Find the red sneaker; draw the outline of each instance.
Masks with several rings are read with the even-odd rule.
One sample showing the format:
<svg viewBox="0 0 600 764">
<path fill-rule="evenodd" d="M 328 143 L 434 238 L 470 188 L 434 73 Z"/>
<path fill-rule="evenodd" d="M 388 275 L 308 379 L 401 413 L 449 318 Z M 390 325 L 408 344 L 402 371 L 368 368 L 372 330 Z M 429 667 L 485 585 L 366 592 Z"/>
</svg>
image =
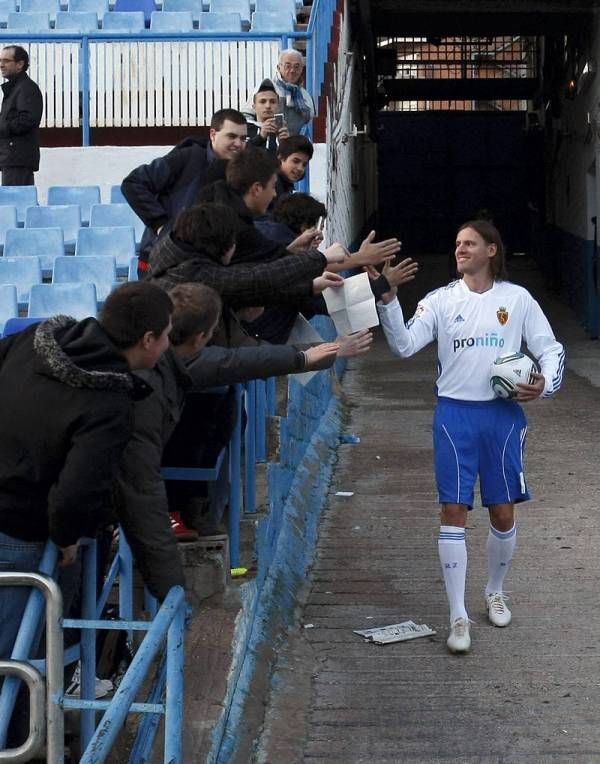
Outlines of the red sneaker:
<svg viewBox="0 0 600 764">
<path fill-rule="evenodd" d="M 179 512 L 169 512 L 170 517 L 171 527 L 178 541 L 193 541 L 198 540 L 198 534 L 196 531 L 185 526 L 181 519 Z"/>
</svg>

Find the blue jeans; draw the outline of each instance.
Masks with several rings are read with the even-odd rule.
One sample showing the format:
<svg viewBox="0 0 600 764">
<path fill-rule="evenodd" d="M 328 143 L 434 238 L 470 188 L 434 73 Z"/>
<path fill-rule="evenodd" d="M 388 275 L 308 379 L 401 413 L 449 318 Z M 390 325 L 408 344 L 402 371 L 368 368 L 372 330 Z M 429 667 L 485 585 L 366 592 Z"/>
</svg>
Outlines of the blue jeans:
<svg viewBox="0 0 600 764">
<path fill-rule="evenodd" d="M 16 637 L 31 588 L 26 586 L 0 586 L 0 661 L 10 658 Z M 0 571 L 7 572 L 29 572 L 38 570 L 44 547 L 44 542 L 29 542 L 9 536 L 0 532 Z"/>
</svg>

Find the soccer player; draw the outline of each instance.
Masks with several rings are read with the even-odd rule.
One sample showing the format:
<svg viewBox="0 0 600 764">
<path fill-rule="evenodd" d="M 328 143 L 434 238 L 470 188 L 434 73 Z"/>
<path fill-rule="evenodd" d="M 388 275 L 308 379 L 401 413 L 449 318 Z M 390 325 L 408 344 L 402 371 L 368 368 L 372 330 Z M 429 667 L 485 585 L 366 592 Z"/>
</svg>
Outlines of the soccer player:
<svg viewBox="0 0 600 764">
<path fill-rule="evenodd" d="M 433 432 L 436 481 L 442 511 L 438 550 L 450 608 L 450 633 L 446 644 L 452 653 L 467 653 L 471 645 L 469 621 L 464 599 L 467 562 L 465 531 L 467 511 L 473 507 L 474 484 L 479 474 L 482 505 L 489 509 L 490 524 L 487 542 L 488 572 L 485 600 L 489 620 L 494 626 L 507 627 L 512 618 L 502 588 L 516 546 L 515 504 L 529 499 L 522 460 L 528 423 L 519 403 L 552 396 L 561 385 L 564 367 L 564 352 L 539 305 L 525 289 L 506 280 L 504 250 L 498 230 L 488 221 L 476 220 L 465 223 L 457 233 L 455 256 L 459 278 L 427 295 L 418 305 L 414 316 L 406 325 L 394 289 L 387 293 L 379 307 L 381 322 L 391 351 L 402 357 L 409 357 L 437 338 L 439 365 L 437 384 L 438 401 L 434 417 Z M 534 375 L 533 384 L 521 384 L 515 400 L 496 399 L 490 385 L 489 367 L 497 356 L 519 350 L 523 339 L 542 370 Z"/>
</svg>

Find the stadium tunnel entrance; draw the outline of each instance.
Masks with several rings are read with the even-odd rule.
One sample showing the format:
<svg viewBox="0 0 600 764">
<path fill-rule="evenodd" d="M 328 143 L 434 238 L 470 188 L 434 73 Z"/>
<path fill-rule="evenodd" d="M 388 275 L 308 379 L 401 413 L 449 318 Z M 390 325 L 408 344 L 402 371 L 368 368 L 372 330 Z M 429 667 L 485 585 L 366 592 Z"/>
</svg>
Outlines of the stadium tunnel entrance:
<svg viewBox="0 0 600 764">
<path fill-rule="evenodd" d="M 407 254 L 451 253 L 457 226 L 476 215 L 490 216 L 501 230 L 509 253 L 526 253 L 536 258 L 548 282 L 574 309 L 592 336 L 598 336 L 598 254 L 596 224 L 599 203 L 597 162 L 600 127 L 600 83 L 595 70 L 600 51 L 600 21 L 594 0 L 507 0 L 501 3 L 484 0 L 443 1 L 437 0 L 357 0 L 354 20 L 360 35 L 364 64 L 364 97 L 369 135 L 378 145 L 378 229 L 381 235 L 398 235 Z"/>
</svg>

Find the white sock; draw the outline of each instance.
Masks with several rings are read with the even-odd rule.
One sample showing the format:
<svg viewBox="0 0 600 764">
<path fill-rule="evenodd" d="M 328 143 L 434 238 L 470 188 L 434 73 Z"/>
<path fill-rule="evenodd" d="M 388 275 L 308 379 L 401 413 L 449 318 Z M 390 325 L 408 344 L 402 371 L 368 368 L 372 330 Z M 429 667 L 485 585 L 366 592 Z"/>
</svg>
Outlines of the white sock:
<svg viewBox="0 0 600 764">
<path fill-rule="evenodd" d="M 505 577 L 509 570 L 516 545 L 516 524 L 509 531 L 503 532 L 496 529 L 490 524 L 487 542 L 488 564 L 488 582 L 485 591 L 486 595 L 498 592 L 503 593 L 503 585 Z"/>
<path fill-rule="evenodd" d="M 440 529 L 438 548 L 441 566 L 450 609 L 450 621 L 451 625 L 457 618 L 468 618 L 464 600 L 467 563 L 467 552 L 465 538 L 465 529 L 461 527 L 442 525 Z"/>
</svg>

